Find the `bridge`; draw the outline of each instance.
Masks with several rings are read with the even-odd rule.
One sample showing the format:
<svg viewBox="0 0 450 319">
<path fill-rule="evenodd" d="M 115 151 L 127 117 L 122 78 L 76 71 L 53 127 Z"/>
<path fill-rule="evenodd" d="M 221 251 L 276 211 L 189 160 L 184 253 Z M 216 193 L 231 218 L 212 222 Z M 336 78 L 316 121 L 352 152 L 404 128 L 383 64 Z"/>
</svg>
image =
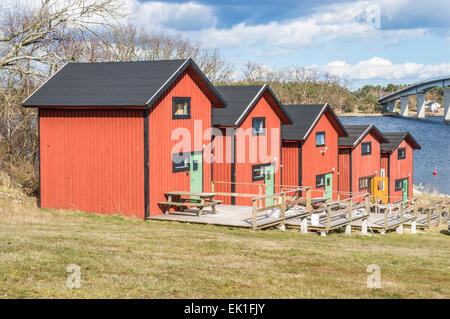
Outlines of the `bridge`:
<svg viewBox="0 0 450 319">
<path fill-rule="evenodd" d="M 444 92 L 444 120 L 450 121 L 450 75 L 447 75 L 418 82 L 407 87 L 396 91 L 378 99 L 378 102 L 382 105 L 384 110 L 390 112 L 394 112 L 396 101 L 400 99 L 400 115 L 405 117 L 408 116 L 408 102 L 409 96 L 414 95 L 416 96 L 417 106 L 417 118 L 425 118 L 425 100 L 426 92 L 436 87 L 442 87 Z"/>
</svg>

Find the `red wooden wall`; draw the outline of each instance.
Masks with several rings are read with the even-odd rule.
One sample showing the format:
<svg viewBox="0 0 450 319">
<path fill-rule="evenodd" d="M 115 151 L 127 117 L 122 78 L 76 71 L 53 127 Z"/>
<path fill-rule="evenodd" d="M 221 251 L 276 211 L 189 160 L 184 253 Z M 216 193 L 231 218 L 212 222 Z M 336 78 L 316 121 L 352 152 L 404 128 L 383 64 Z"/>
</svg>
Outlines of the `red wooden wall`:
<svg viewBox="0 0 450 319">
<path fill-rule="evenodd" d="M 41 202 L 41 207 L 69 209 L 108 214 L 116 213 L 128 216 L 135 216 L 144 219 L 144 159 L 143 110 L 84 110 L 40 109 Z"/>
<path fill-rule="evenodd" d="M 346 199 L 351 197 L 349 193 L 350 193 L 351 189 L 350 184 L 350 158 L 351 148 L 339 148 L 338 170 L 339 174 L 338 173 L 339 179 L 339 185 L 340 199 Z"/>
<path fill-rule="evenodd" d="M 327 110 L 321 117 L 312 131 L 302 146 L 302 179 L 303 177 L 302 186 L 310 186 L 313 188 L 312 197 L 320 197 L 324 196 L 324 188 L 316 189 L 316 175 L 328 173 L 333 173 L 332 187 L 333 191 L 333 199 L 337 199 L 337 193 L 338 177 L 337 173 L 338 165 L 338 132 L 333 123 L 332 116 Z M 320 131 L 325 131 L 325 141 L 327 149 L 326 153 L 321 153 L 326 147 L 316 147 L 316 132 Z"/>
<path fill-rule="evenodd" d="M 242 123 L 240 129 L 251 132 L 252 126 L 252 117 L 266 117 L 266 136 L 247 136 L 245 139 L 245 147 L 240 149 L 238 141 L 238 136 L 236 136 L 236 160 L 239 161 L 240 156 L 243 160 L 243 162 L 235 164 L 235 178 L 236 182 L 245 183 L 252 183 L 255 185 L 236 185 L 236 193 L 258 194 L 259 189 L 258 184 L 264 184 L 264 181 L 260 181 L 252 182 L 252 165 L 273 162 L 275 165 L 275 184 L 281 184 L 280 160 L 281 142 L 281 120 L 275 112 L 273 108 L 273 100 L 267 90 L 257 102 L 255 106 L 250 112 Z M 271 155 L 269 159 L 265 161 L 258 156 L 256 162 L 250 162 L 250 145 L 254 145 L 258 155 L 263 143 L 267 143 L 267 155 Z M 252 205 L 251 198 L 236 197 L 236 205 Z M 275 149 L 271 149 L 272 128 L 278 129 L 278 142 L 274 145 Z"/>
<path fill-rule="evenodd" d="M 150 216 L 164 213 L 157 203 L 166 200 L 164 193 L 170 191 L 190 191 L 190 179 L 189 172 L 172 172 L 172 155 L 173 147 L 181 140 L 171 140 L 172 132 L 178 128 L 183 128 L 190 132 L 191 148 L 182 151 L 202 151 L 203 145 L 207 146 L 203 151 L 203 191 L 209 192 L 211 188 L 210 138 L 203 140 L 203 134 L 205 130 L 211 127 L 212 103 L 204 83 L 198 77 L 190 66 L 166 91 L 150 109 L 149 120 L 149 205 Z M 191 119 L 172 119 L 172 97 L 191 97 Z M 202 122 L 202 128 L 196 137 L 194 133 L 194 120 Z M 193 139 L 197 137 L 197 142 Z"/>
<path fill-rule="evenodd" d="M 213 181 L 218 182 L 231 182 L 231 165 L 232 155 L 231 151 L 232 147 L 232 134 L 229 128 L 228 132 L 224 127 L 220 129 L 222 136 L 215 136 L 213 142 L 213 152 L 214 156 L 213 167 Z M 221 183 L 215 183 L 214 188 L 214 192 L 231 193 L 231 184 Z M 223 204 L 231 204 L 231 196 L 216 196 L 217 199 L 223 201 Z"/>
<path fill-rule="evenodd" d="M 357 196 L 364 193 L 368 192 L 368 190 L 359 190 L 359 178 L 375 175 L 376 176 L 380 176 L 380 145 L 379 141 L 372 132 L 369 132 L 363 139 L 352 151 L 352 187 L 353 197 Z M 361 155 L 361 150 L 363 142 L 371 142 L 372 146 L 372 153 L 369 155 Z M 361 198 L 354 201 L 359 201 L 364 200 Z"/>
<path fill-rule="evenodd" d="M 282 144 L 282 184 L 290 186 L 298 186 L 299 184 L 299 142 L 289 141 L 283 141 Z"/>
<path fill-rule="evenodd" d="M 408 178 L 408 198 L 411 199 L 412 198 L 413 184 L 413 149 L 407 141 L 403 140 L 399 145 L 390 155 L 390 165 L 389 190 L 390 202 L 394 202 L 402 199 L 403 190 L 395 191 L 395 180 L 398 179 Z M 402 147 L 406 147 L 406 158 L 402 160 L 398 160 L 398 149 Z M 387 169 L 386 172 L 387 175 Z"/>
</svg>

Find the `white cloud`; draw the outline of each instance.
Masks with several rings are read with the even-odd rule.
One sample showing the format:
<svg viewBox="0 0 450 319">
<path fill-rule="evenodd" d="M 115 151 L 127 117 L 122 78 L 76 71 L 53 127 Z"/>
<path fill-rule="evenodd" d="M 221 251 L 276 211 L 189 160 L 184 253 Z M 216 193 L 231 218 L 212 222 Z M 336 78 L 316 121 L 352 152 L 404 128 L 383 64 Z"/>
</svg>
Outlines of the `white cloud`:
<svg viewBox="0 0 450 319">
<path fill-rule="evenodd" d="M 131 21 L 145 28 L 150 31 L 174 30 L 185 31 L 197 30 L 206 28 L 215 27 L 217 23 L 217 19 L 211 7 L 193 2 L 179 3 L 149 2 L 140 2 L 137 0 L 125 0 L 126 4 L 124 7 L 126 12 L 131 14 Z"/>
<path fill-rule="evenodd" d="M 362 0 L 318 7 L 312 14 L 285 21 L 275 21 L 254 25 L 239 23 L 229 28 L 217 28 L 218 19 L 214 13 L 213 7 L 192 1 L 183 3 L 167 3 L 159 1 L 123 0 L 125 4 L 123 11 L 131 15 L 129 20 L 151 32 L 166 32 L 170 34 L 182 33 L 194 40 L 199 41 L 204 48 L 237 49 L 244 47 L 253 49 L 255 55 L 289 54 L 294 50 L 312 46 L 321 46 L 329 41 L 382 40 L 388 43 L 394 43 L 405 37 L 420 37 L 427 33 L 427 29 L 423 28 L 392 30 L 378 29 L 368 23 L 374 3 L 379 5 L 382 14 L 389 19 L 399 19 L 399 15 L 410 5 L 416 11 L 422 7 L 414 4 L 420 0 L 380 0 L 370 1 Z M 2 0 L 8 3 L 12 2 L 36 5 L 40 0 Z M 442 0 L 427 0 L 432 3 L 442 2 Z M 71 0 L 56 0 L 62 2 Z"/>
<path fill-rule="evenodd" d="M 322 70 L 338 76 L 341 78 L 351 80 L 360 80 L 383 79 L 391 80 L 410 79 L 424 79 L 447 74 L 450 74 L 450 63 L 443 63 L 434 65 L 409 62 L 398 64 L 393 64 L 390 60 L 379 57 L 374 57 L 370 59 L 361 61 L 355 64 L 349 64 L 343 61 L 333 61 L 322 67 L 312 66 L 312 68 Z"/>
<path fill-rule="evenodd" d="M 217 29 L 213 27 L 194 32 L 186 32 L 192 37 L 198 39 L 205 47 L 236 48 L 243 46 L 254 46 L 268 47 L 272 50 L 277 49 L 296 49 L 311 46 L 319 46 L 330 41 L 336 40 L 345 41 L 382 39 L 387 41 L 401 37 L 420 37 L 426 33 L 426 29 L 421 28 L 398 30 L 388 30 L 378 29 L 368 22 L 371 16 L 368 10 L 372 3 L 368 1 L 359 1 L 355 2 L 349 2 L 318 8 L 314 14 L 286 21 L 254 25 L 249 25 L 245 23 L 240 23 L 228 28 Z"/>
</svg>

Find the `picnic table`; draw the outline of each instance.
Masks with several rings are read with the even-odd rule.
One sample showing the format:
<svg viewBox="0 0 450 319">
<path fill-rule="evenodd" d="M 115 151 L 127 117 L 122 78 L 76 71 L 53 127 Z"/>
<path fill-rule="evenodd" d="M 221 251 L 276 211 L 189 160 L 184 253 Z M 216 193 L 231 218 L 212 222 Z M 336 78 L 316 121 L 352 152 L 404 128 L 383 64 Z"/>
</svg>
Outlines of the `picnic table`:
<svg viewBox="0 0 450 319">
<path fill-rule="evenodd" d="M 215 200 L 214 198 L 216 194 L 214 193 L 186 192 L 188 191 L 173 191 L 171 192 L 166 192 L 165 195 L 168 200 L 165 202 L 159 202 L 158 204 L 166 207 L 165 214 L 168 214 L 171 206 L 179 207 L 181 211 L 188 207 L 194 207 L 198 208 L 197 214 L 198 218 L 202 216 L 204 208 L 207 207 L 212 207 L 212 213 L 215 214 L 216 212 L 216 205 L 221 203 L 223 201 Z"/>
</svg>

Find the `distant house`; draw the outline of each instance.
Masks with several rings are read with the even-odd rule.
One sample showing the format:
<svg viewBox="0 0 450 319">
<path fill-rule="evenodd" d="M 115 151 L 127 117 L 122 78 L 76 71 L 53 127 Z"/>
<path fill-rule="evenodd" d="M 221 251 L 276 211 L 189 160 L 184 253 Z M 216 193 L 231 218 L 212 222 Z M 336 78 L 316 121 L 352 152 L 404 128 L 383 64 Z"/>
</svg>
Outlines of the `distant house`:
<svg viewBox="0 0 450 319">
<path fill-rule="evenodd" d="M 426 101 L 425 104 L 425 109 L 431 112 L 438 112 L 441 106 L 440 103 L 432 101 Z"/>
<path fill-rule="evenodd" d="M 215 191 L 237 193 L 258 193 L 260 185 L 264 185 L 263 193 L 267 195 L 275 193 L 275 185 L 281 185 L 280 154 L 280 146 L 281 138 L 279 133 L 282 124 L 292 124 L 292 121 L 268 85 L 252 86 L 221 86 L 215 87 L 228 104 L 223 110 L 213 109 L 213 125 L 222 131 L 222 136 L 215 136 L 213 142 L 214 146 L 213 181 L 226 183 L 215 185 Z M 237 197 L 219 197 L 223 202 L 239 205 L 251 205 L 253 201 L 249 198 Z M 273 205 L 273 199 L 265 199 L 265 206 Z M 265 158 L 253 157 L 265 153 Z M 231 156 L 235 158 L 226 159 L 221 157 Z M 276 140 L 274 145 L 270 145 L 272 140 Z"/>
<path fill-rule="evenodd" d="M 383 132 L 384 137 L 389 141 L 381 144 L 381 168 L 385 171 L 389 181 L 388 187 L 389 201 L 390 203 L 400 200 L 406 201 L 412 197 L 413 173 L 413 151 L 421 148 L 421 147 L 409 132 Z"/>
<path fill-rule="evenodd" d="M 377 128 L 373 124 L 368 125 L 344 125 L 349 135 L 346 137 L 339 137 L 339 183 L 340 199 L 357 196 L 358 193 L 362 194 L 368 192 L 374 194 L 379 194 L 383 193 L 387 196 L 387 179 L 385 173 L 380 170 L 380 144 L 389 142 Z M 363 198 L 361 197 L 356 200 L 360 202 Z M 374 188 L 376 182 L 378 188 Z M 385 180 L 379 178 L 386 178 Z"/>
<path fill-rule="evenodd" d="M 338 183 L 338 138 L 343 137 L 348 135 L 344 127 L 328 104 L 323 104 L 319 105 L 285 105 L 286 109 L 293 121 L 293 125 L 282 125 L 282 181 L 283 185 L 296 186 L 312 186 L 313 190 L 312 197 L 326 197 L 329 199 L 337 199 Z"/>
</svg>

